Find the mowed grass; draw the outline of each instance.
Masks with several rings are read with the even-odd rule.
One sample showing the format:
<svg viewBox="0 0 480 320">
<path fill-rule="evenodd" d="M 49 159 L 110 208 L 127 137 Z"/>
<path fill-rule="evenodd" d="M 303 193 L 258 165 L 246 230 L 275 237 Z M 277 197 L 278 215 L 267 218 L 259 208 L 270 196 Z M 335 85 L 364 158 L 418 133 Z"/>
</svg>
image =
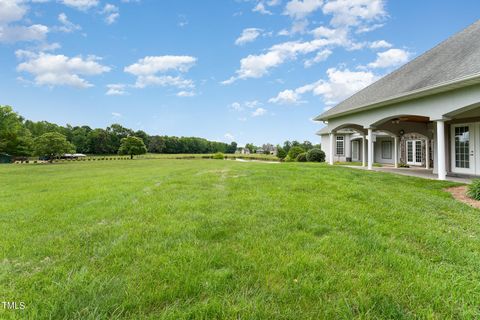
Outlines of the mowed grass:
<svg viewBox="0 0 480 320">
<path fill-rule="evenodd" d="M 480 212 L 457 202 L 442 189 L 452 184 L 320 164 L 280 163 L 247 163 L 217 160 L 135 160 L 131 161 L 85 162 L 45 165 L 0 165 L 0 300 L 25 302 L 26 310 L 5 310 L 0 304 L 0 319 L 353 319 L 474 319 L 480 317 Z"/>
</svg>

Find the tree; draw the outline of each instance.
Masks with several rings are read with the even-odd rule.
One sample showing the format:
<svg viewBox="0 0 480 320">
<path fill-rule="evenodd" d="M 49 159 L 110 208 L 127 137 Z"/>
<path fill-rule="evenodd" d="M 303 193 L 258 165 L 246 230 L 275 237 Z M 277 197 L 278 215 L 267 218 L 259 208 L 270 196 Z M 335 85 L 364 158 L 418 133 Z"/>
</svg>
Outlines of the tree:
<svg viewBox="0 0 480 320">
<path fill-rule="evenodd" d="M 312 162 L 324 162 L 325 160 L 325 154 L 321 149 L 317 148 L 311 148 L 307 153 L 306 157 L 307 161 Z"/>
<path fill-rule="evenodd" d="M 307 151 L 313 148 L 313 146 L 311 142 L 309 141 L 304 141 L 300 146 L 305 150 Z"/>
<path fill-rule="evenodd" d="M 106 153 L 116 153 L 119 149 L 121 144 L 121 140 L 129 136 L 133 136 L 135 135 L 133 130 L 126 128 L 119 124 L 113 124 L 109 127 L 107 127 L 106 132 L 107 130 L 109 141 L 108 146 L 109 152 Z"/>
<path fill-rule="evenodd" d="M 153 153 L 164 153 L 166 147 L 165 138 L 166 137 L 158 136 L 152 136 L 149 138 L 148 151 L 148 152 Z"/>
<path fill-rule="evenodd" d="M 226 153 L 230 154 L 234 154 L 236 152 L 237 148 L 237 143 L 235 142 L 231 142 L 230 145 L 228 145 L 226 152 Z"/>
<path fill-rule="evenodd" d="M 287 141 L 284 142 L 283 149 L 284 149 L 287 154 L 292 146 L 291 142 L 287 140 Z"/>
<path fill-rule="evenodd" d="M 87 147 L 89 153 L 98 154 L 110 154 L 118 152 L 118 147 L 116 150 L 112 144 L 110 135 L 108 131 L 103 129 L 94 129 L 88 133 L 87 138 L 87 143 L 88 149 Z"/>
<path fill-rule="evenodd" d="M 66 153 L 74 152 L 75 150 L 74 146 L 69 142 L 67 140 L 65 136 L 59 133 L 55 132 L 48 132 L 36 138 L 34 144 L 35 154 L 39 156 L 43 156 L 51 160 L 62 155 Z"/>
<path fill-rule="evenodd" d="M 250 149 L 248 150 L 252 153 L 255 153 L 258 148 L 258 146 L 257 148 L 254 144 L 253 146 L 253 143 L 249 143 L 245 145 L 245 148 Z"/>
<path fill-rule="evenodd" d="M 87 153 L 89 152 L 88 145 L 88 133 L 92 130 L 87 126 L 83 126 L 81 127 L 76 127 L 72 128 L 71 133 L 71 137 L 70 142 L 75 145 L 77 152 L 83 153 Z"/>
<path fill-rule="evenodd" d="M 118 153 L 122 155 L 130 155 L 130 156 L 132 160 L 134 155 L 139 155 L 144 154 L 148 151 L 142 139 L 134 136 L 131 136 L 124 138 L 121 140 L 121 144 Z"/>
<path fill-rule="evenodd" d="M 147 133 L 141 130 L 139 130 L 134 133 L 134 136 L 138 137 L 142 139 L 145 145 L 148 145 L 149 143 L 149 137 Z"/>
<path fill-rule="evenodd" d="M 288 157 L 293 160 L 296 160 L 299 154 L 301 154 L 305 152 L 305 150 L 298 146 L 291 147 L 288 153 Z"/>
<path fill-rule="evenodd" d="M 23 118 L 13 111 L 13 109 L 9 106 L 0 106 L 0 152 L 12 155 L 26 156 L 31 154 L 32 140 L 30 131 L 25 127 Z"/>
<path fill-rule="evenodd" d="M 287 157 L 287 152 L 279 145 L 277 145 L 277 157 L 280 159 L 285 159 L 286 155 Z"/>
</svg>

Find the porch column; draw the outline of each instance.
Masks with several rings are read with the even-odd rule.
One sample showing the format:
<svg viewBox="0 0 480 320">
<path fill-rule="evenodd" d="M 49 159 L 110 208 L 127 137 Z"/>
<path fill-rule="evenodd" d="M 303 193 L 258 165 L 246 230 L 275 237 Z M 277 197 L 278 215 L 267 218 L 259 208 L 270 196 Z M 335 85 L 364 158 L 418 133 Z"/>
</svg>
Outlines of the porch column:
<svg viewBox="0 0 480 320">
<path fill-rule="evenodd" d="M 362 167 L 366 167 L 366 160 L 367 155 L 366 148 L 366 139 L 365 135 L 362 135 Z"/>
<path fill-rule="evenodd" d="M 446 166 L 445 162 L 446 158 L 445 149 L 445 127 L 444 120 L 438 120 L 437 122 L 436 120 L 437 136 L 437 151 L 438 173 L 438 179 L 441 180 L 446 180 Z"/>
<path fill-rule="evenodd" d="M 425 160 L 426 158 L 426 168 L 427 170 L 430 169 L 430 140 L 428 139 L 426 139 L 425 144 L 426 155 Z"/>
<path fill-rule="evenodd" d="M 330 140 L 330 151 L 329 164 L 332 165 L 334 164 L 334 134 L 332 133 L 331 132 L 329 136 Z"/>
<path fill-rule="evenodd" d="M 373 168 L 373 130 L 370 128 L 368 128 L 368 170 L 372 170 Z"/>
<path fill-rule="evenodd" d="M 398 137 L 396 136 L 394 136 L 394 167 L 397 168 L 398 168 Z"/>
</svg>

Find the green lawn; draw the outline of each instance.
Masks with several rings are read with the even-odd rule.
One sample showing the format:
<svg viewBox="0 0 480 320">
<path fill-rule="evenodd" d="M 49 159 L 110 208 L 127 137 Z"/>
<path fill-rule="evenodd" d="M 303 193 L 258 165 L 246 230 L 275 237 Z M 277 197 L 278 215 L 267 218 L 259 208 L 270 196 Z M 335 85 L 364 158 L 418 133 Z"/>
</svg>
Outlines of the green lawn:
<svg viewBox="0 0 480 320">
<path fill-rule="evenodd" d="M 246 163 L 217 160 L 150 160 L 81 162 L 46 165 L 0 165 L 0 301 L 25 302 L 26 310 L 5 310 L 0 303 L 0 319 L 353 319 L 414 319 L 474 319 L 480 317 L 480 215 L 478 211 L 455 201 L 441 189 L 452 184 L 320 164 L 280 163 Z"/>
</svg>

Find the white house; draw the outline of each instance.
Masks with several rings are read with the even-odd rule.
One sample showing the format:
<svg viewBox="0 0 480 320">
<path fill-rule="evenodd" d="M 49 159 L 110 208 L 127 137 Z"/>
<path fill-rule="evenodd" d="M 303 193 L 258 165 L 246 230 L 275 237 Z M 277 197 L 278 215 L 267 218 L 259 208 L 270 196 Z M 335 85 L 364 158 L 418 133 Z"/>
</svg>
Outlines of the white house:
<svg viewBox="0 0 480 320">
<path fill-rule="evenodd" d="M 324 122 L 327 126 L 318 132 L 329 163 L 332 164 L 336 161 L 360 161 L 371 170 L 374 162 L 389 163 L 397 167 L 400 163 L 432 169 L 440 180 L 444 180 L 447 174 L 457 175 L 480 176 L 480 20 L 388 75 L 350 97 L 333 108 L 316 117 L 315 120 Z"/>
<path fill-rule="evenodd" d="M 239 147 L 239 149 L 238 147 L 235 153 L 238 154 L 246 155 L 250 154 L 250 150 L 247 148 L 243 147 Z"/>
</svg>

